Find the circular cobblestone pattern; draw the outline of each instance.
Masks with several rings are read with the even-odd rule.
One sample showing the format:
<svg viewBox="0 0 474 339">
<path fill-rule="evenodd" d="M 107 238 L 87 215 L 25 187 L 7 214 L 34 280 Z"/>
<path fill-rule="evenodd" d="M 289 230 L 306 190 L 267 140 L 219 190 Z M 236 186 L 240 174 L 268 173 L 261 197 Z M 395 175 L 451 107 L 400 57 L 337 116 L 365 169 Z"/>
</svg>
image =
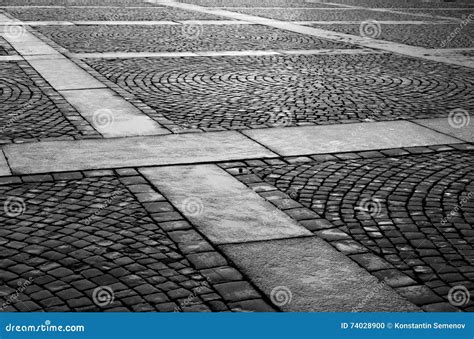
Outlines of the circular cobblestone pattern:
<svg viewBox="0 0 474 339">
<path fill-rule="evenodd" d="M 63 115 L 60 110 L 55 104 L 34 82 L 31 77 L 37 77 L 39 81 L 39 76 L 24 63 L 22 68 L 19 63 L 13 62 L 0 62 L 0 140 L 19 139 L 70 137 L 80 137 L 80 133 Z M 58 96 L 58 94 L 51 89 L 49 95 Z"/>
<path fill-rule="evenodd" d="M 458 24 L 427 24 L 417 25 L 403 24 L 405 25 L 380 24 L 380 30 L 374 32 L 377 36 L 373 37 L 377 39 L 396 42 L 411 45 L 429 48 L 474 48 L 474 25 L 468 25 L 460 29 Z M 311 25 L 318 28 L 340 32 L 355 35 L 361 35 L 361 25 L 355 24 L 348 24 L 338 25 L 334 24 L 324 25 Z M 460 31 L 456 34 L 452 34 L 458 29 Z"/>
<path fill-rule="evenodd" d="M 409 8 L 413 7 L 424 8 L 432 8 L 467 7 L 472 7 L 472 2 L 469 0 L 438 1 L 414 0 L 399 0 L 397 1 L 389 0 L 331 0 L 332 3 L 342 4 L 354 6 L 359 6 L 371 8 Z"/>
<path fill-rule="evenodd" d="M 194 20 L 219 20 L 223 18 L 209 14 L 202 13 L 170 8 L 108 8 L 104 9 L 96 8 L 88 8 L 66 7 L 64 8 L 21 8 L 7 9 L 7 12 L 19 20 L 28 21 L 155 21 Z"/>
<path fill-rule="evenodd" d="M 252 167 L 251 171 L 269 183 L 297 198 L 300 203 L 323 216 L 334 225 L 417 281 L 428 286 L 445 299 L 451 286 L 464 285 L 474 292 L 474 171 L 474 153 L 444 152 L 437 154 L 417 155 L 393 158 L 360 159 L 262 167 Z M 472 301 L 464 307 L 472 306 Z"/>
<path fill-rule="evenodd" d="M 303 123 L 326 124 L 358 121 L 427 118 L 446 116 L 455 108 L 472 109 L 474 105 L 474 97 L 470 89 L 474 80 L 472 71 L 468 69 L 385 54 L 367 55 L 240 57 L 134 59 L 106 60 L 88 59 L 88 63 L 99 72 L 128 91 L 134 94 L 151 107 L 177 124 L 190 124 L 203 128 L 242 128 L 254 126 L 275 126 L 275 117 L 285 115 L 285 126 Z"/>
<path fill-rule="evenodd" d="M 319 3 L 307 2 L 303 0 L 177 0 L 180 2 L 202 6 L 209 7 L 289 7 L 287 8 L 296 7 L 311 7 L 316 8 L 337 7 L 330 4 L 323 3 Z"/>
<path fill-rule="evenodd" d="M 107 6 L 114 6 L 133 7 L 137 6 L 142 7 L 147 7 L 154 6 L 153 4 L 140 0 L 0 0 L 0 6 L 100 6 L 98 7 Z"/>
<path fill-rule="evenodd" d="M 274 19 L 288 21 L 361 21 L 370 20 L 387 21 L 391 20 L 395 21 L 404 20 L 408 21 L 419 20 L 419 17 L 407 14 L 399 13 L 380 12 L 361 9 L 323 9 L 298 9 L 284 8 L 280 9 L 264 8 L 250 9 L 236 9 L 232 11 Z M 431 19 L 429 18 L 423 18 L 426 21 Z"/>
<path fill-rule="evenodd" d="M 73 52 L 79 53 L 84 52 L 181 52 L 206 51 L 253 50 L 284 49 L 319 49 L 342 48 L 357 48 L 352 45 L 324 40 L 305 35 L 258 25 L 162 25 L 153 27 L 147 26 L 90 26 L 72 27 L 68 26 L 56 27 L 37 27 L 39 31 L 59 44 Z"/>
</svg>

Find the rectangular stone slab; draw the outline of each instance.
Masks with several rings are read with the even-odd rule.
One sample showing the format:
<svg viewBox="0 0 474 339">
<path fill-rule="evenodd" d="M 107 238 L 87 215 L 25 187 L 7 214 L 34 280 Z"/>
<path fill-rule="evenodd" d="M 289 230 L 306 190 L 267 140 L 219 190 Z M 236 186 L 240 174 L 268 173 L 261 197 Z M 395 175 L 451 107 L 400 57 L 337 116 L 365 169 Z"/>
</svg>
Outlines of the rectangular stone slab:
<svg viewBox="0 0 474 339">
<path fill-rule="evenodd" d="M 289 312 L 350 312 L 354 311 L 369 312 L 407 312 L 420 311 L 417 307 L 399 295 L 387 285 L 380 283 L 377 279 L 344 255 L 319 238 L 303 238 L 242 244 L 219 246 L 224 252 L 253 283 L 257 285 L 266 295 L 284 311 Z"/>
<path fill-rule="evenodd" d="M 275 152 L 283 156 L 305 155 L 310 154 L 372 150 L 416 146 L 421 146 L 456 143 L 461 143 L 461 141 L 407 121 L 391 121 L 387 122 L 362 123 L 314 126 L 247 130 L 242 132 L 251 138 L 266 146 Z"/>
<path fill-rule="evenodd" d="M 4 145 L 3 149 L 8 158 L 13 172 L 17 174 L 23 174 L 68 171 L 91 169 L 112 168 L 177 164 L 235 160 L 264 157 L 275 157 L 276 155 L 239 133 L 234 131 L 225 132 L 195 133 L 155 136 L 67 141 L 55 141 Z"/>
<path fill-rule="evenodd" d="M 155 121 L 143 113 L 109 89 L 90 89 L 86 90 L 80 90 L 60 91 L 67 101 L 72 104 L 85 119 L 100 133 L 105 137 L 120 137 L 149 135 L 170 134 L 168 130 L 163 128 Z"/>
<path fill-rule="evenodd" d="M 64 58 L 65 59 L 41 60 L 29 60 L 29 62 L 33 68 L 40 73 L 43 78 L 50 83 L 52 87 L 58 90 L 86 89 L 97 88 L 105 88 L 106 86 L 94 78 L 81 68 L 68 59 Z"/>
<path fill-rule="evenodd" d="M 8 176 L 12 174 L 9 167 L 3 152 L 0 152 L 0 176 Z"/>
<path fill-rule="evenodd" d="M 469 142 L 474 142 L 474 121 L 474 117 L 469 116 L 461 114 L 458 116 L 459 120 L 452 120 L 450 125 L 448 118 L 422 119 L 415 120 L 416 123 L 443 133 L 457 138 Z"/>
<path fill-rule="evenodd" d="M 196 165 L 194 166 L 178 166 L 140 169 L 141 173 L 167 197 L 173 204 L 182 213 L 215 244 L 232 243 L 306 236 L 311 236 L 310 232 L 249 188 L 227 173 L 216 165 Z"/>
</svg>

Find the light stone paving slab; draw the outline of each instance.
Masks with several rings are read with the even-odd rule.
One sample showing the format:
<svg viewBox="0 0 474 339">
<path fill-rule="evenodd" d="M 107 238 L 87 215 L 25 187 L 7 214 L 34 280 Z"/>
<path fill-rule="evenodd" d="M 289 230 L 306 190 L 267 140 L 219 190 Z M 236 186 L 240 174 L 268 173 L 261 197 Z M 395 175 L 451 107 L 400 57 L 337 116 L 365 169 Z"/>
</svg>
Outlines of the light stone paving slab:
<svg viewBox="0 0 474 339">
<path fill-rule="evenodd" d="M 11 172 L 7 162 L 5 156 L 3 152 L 0 152 L 0 176 L 8 176 L 12 175 L 12 172 Z"/>
<path fill-rule="evenodd" d="M 110 26 L 121 25 L 141 25 L 139 26 L 148 25 L 177 25 L 177 23 L 172 21 L 73 21 L 72 23 L 76 25 L 106 25 Z"/>
<path fill-rule="evenodd" d="M 288 312 L 351 312 L 355 311 L 366 312 L 415 312 L 421 310 L 399 295 L 385 284 L 380 283 L 377 279 L 342 254 L 320 239 L 314 237 L 219 246 L 246 276 L 269 297 L 275 294 L 277 300 L 283 302 L 282 310 Z"/>
<path fill-rule="evenodd" d="M 455 119 L 441 118 L 427 119 L 423 119 L 413 120 L 418 124 L 457 138 L 469 142 L 474 142 L 474 117 L 467 115 L 462 115 Z"/>
<path fill-rule="evenodd" d="M 193 166 L 176 166 L 140 169 L 141 173 L 186 216 L 188 220 L 215 244 L 237 243 L 262 240 L 307 236 L 311 237 L 312 233 L 239 181 L 215 165 L 197 165 Z"/>
<path fill-rule="evenodd" d="M 249 50 L 245 51 L 214 51 L 196 52 L 194 53 L 200 56 L 206 56 L 210 57 L 215 56 L 260 56 L 273 55 L 277 55 L 281 54 L 275 51 L 268 50 L 264 51 L 254 51 Z"/>
<path fill-rule="evenodd" d="M 60 54 L 56 50 L 40 41 L 38 42 L 15 42 L 11 40 L 11 35 L 7 34 L 1 34 L 12 46 L 18 53 L 24 56 L 33 55 L 47 55 Z"/>
<path fill-rule="evenodd" d="M 25 60 L 23 58 L 23 57 L 16 55 L 12 55 L 14 56 L 0 56 L 0 62 L 17 61 Z"/>
<path fill-rule="evenodd" d="M 4 145 L 2 148 L 8 158 L 13 173 L 20 174 L 55 172 L 93 169 L 186 164 L 259 158 L 277 157 L 274 153 L 237 132 L 233 131 L 223 132 L 193 133 L 155 136 L 67 141 L 55 141 Z"/>
<path fill-rule="evenodd" d="M 369 54 L 379 54 L 390 53 L 388 52 L 371 49 L 321 49 L 319 50 L 279 50 L 280 54 L 295 55 L 325 55 L 329 54 L 334 55 L 339 55 L 344 54 L 348 55 Z"/>
<path fill-rule="evenodd" d="M 104 84 L 97 80 L 71 61 L 66 58 L 62 58 L 58 59 L 29 60 L 30 65 L 38 71 L 45 80 L 49 82 L 53 88 L 59 91 L 64 90 L 82 89 L 103 88 L 107 87 Z"/>
<path fill-rule="evenodd" d="M 318 28 L 299 25 L 289 22 L 266 18 L 224 10 L 208 8 L 195 5 L 170 1 L 162 2 L 158 0 L 145 0 L 151 3 L 162 3 L 171 7 L 211 14 L 229 18 L 277 28 L 294 32 L 313 36 L 324 39 L 353 44 L 364 47 L 378 49 L 408 56 L 467 67 L 474 68 L 474 61 L 468 56 L 451 59 L 443 55 L 434 54 L 433 52 L 426 48 L 407 45 L 388 41 L 373 39 L 366 37 L 359 36 L 325 30 Z M 415 16 L 421 16 L 416 14 Z"/>
<path fill-rule="evenodd" d="M 241 131 L 247 136 L 283 156 L 302 155 L 324 153 L 358 151 L 406 147 L 461 143 L 461 140 L 442 134 L 407 121 L 390 121 L 386 122 L 360 123 L 316 126 L 293 127 L 249 130 Z"/>
<path fill-rule="evenodd" d="M 438 21 L 377 21 L 378 24 L 383 25 L 437 25 L 451 23 L 444 20 Z M 301 25 L 311 25 L 315 24 L 328 25 L 350 25 L 359 24 L 365 20 L 359 20 L 357 21 L 291 21 L 291 23 Z"/>
<path fill-rule="evenodd" d="M 120 97 L 110 89 L 90 89 L 86 90 L 58 91 L 69 103 L 73 105 L 81 114 L 99 133 L 108 138 L 113 137 L 141 136 L 148 135 L 170 134 L 169 130 L 162 128 L 159 124 L 143 113 L 131 104 Z"/>
</svg>

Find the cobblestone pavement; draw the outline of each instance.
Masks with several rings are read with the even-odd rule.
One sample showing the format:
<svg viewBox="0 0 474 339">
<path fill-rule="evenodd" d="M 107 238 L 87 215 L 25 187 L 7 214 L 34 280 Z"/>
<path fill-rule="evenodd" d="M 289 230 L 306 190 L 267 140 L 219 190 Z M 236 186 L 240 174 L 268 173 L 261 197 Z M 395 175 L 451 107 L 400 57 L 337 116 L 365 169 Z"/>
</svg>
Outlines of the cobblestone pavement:
<svg viewBox="0 0 474 339">
<path fill-rule="evenodd" d="M 334 311 L 354 312 L 366 310 L 358 298 L 372 290 L 370 310 L 403 310 L 474 312 L 474 206 L 473 86 L 471 1 L 431 2 L 420 0 L 331 0 L 329 4 L 299 0 L 184 0 L 156 3 L 128 0 L 0 0 L 0 225 L 0 311 L 155 311 L 175 312 Z M 290 306 L 275 300 L 275 288 L 284 287 L 296 297 Z M 255 246 L 261 246 L 271 263 L 264 261 Z"/>
<path fill-rule="evenodd" d="M 24 177 L 24 183 L 11 183 L 0 187 L 7 213 L 0 215 L 2 244 L 0 275 L 5 284 L 1 289 L 2 295 L 9 295 L 26 282 L 27 286 L 19 301 L 2 311 L 100 311 L 243 311 L 273 310 L 245 278 L 234 268 L 157 192 L 132 168 L 123 170 L 86 172 L 86 177 L 80 172 Z"/>
<path fill-rule="evenodd" d="M 18 62 L 0 62 L 0 110 L 1 114 L 0 119 L 0 142 L 23 141 L 53 138 L 72 139 L 79 139 L 85 136 L 99 136 L 79 114 L 56 92 L 24 61 Z"/>
<path fill-rule="evenodd" d="M 364 21 L 368 20 L 387 21 L 394 20 L 398 21 L 402 20 L 406 21 L 415 20 L 419 20 L 419 17 L 407 14 L 400 13 L 382 12 L 359 9 L 344 10 L 338 9 L 303 9 L 268 8 L 250 9 L 239 9 L 232 10 L 236 12 L 259 16 L 274 19 L 289 21 Z M 424 21 L 435 20 L 428 18 L 423 18 Z"/>
<path fill-rule="evenodd" d="M 114 51 L 127 52 L 165 52 L 196 51 L 216 51 L 286 49 L 311 49 L 344 48 L 355 48 L 355 46 L 316 38 L 258 25 L 229 25 L 225 26 L 213 25 L 162 25 L 153 27 L 145 26 L 89 26 L 81 27 L 61 26 L 37 27 L 39 31 L 73 53 L 98 52 L 110 52 Z"/>
<path fill-rule="evenodd" d="M 10 46 L 6 40 L 0 37 L 0 56 L 15 55 L 17 54 L 15 50 Z"/>
<path fill-rule="evenodd" d="M 356 0 L 331 0 L 331 3 L 347 5 L 352 6 L 358 6 L 370 8 L 437 8 L 462 7 L 472 7 L 472 3 L 468 0 L 459 0 L 451 2 L 447 1 L 429 1 L 409 0 L 399 1 L 395 2 L 391 0 L 362 0 L 364 1 Z"/>
<path fill-rule="evenodd" d="M 429 48 L 474 48 L 474 25 L 468 25 L 464 27 L 456 34 L 452 38 L 449 36 L 460 27 L 459 24 L 439 24 L 433 25 L 429 24 L 421 25 L 414 25 L 406 24 L 402 25 L 384 24 L 378 24 L 379 29 L 375 30 L 373 37 L 381 40 L 392 41 L 409 45 L 418 46 Z M 363 31 L 361 24 L 345 24 L 341 25 L 337 24 L 323 25 L 311 25 L 314 27 L 355 35 L 362 35 L 367 34 Z"/>
<path fill-rule="evenodd" d="M 473 198 L 474 178 L 472 170 L 474 159 L 474 152 L 451 151 L 425 154 L 429 149 L 389 150 L 385 155 L 377 152 L 355 153 L 346 153 L 302 159 L 296 163 L 252 161 L 224 166 L 234 175 L 255 189 L 262 188 L 262 195 L 294 217 L 299 216 L 304 220 L 314 218 L 311 214 L 300 210 L 291 202 L 295 200 L 331 223 L 322 228 L 338 231 L 327 231 L 328 240 L 344 239 L 342 243 L 334 246 L 343 248 L 344 241 L 356 262 L 370 270 L 375 268 L 369 262 L 372 254 L 381 257 L 400 271 L 398 276 L 391 270 L 382 271 L 380 266 L 373 274 L 382 279 L 395 279 L 393 287 L 419 284 L 428 287 L 432 292 L 411 295 L 418 287 L 406 287 L 398 291 L 416 304 L 423 305 L 446 301 L 451 286 L 464 285 L 473 293 L 474 261 L 474 205 Z M 259 183 L 260 180 L 277 188 L 280 192 L 271 192 Z M 462 306 L 473 310 L 474 302 Z M 306 221 L 307 227 L 315 227 L 313 223 Z"/>
<path fill-rule="evenodd" d="M 90 8 L 66 7 L 64 8 L 20 8 L 6 9 L 7 12 L 17 18 L 24 21 L 157 21 L 161 20 L 165 21 L 176 20 L 218 20 L 223 18 L 217 16 L 176 9 L 164 8 L 123 8 L 119 7 L 115 8 Z"/>
<path fill-rule="evenodd" d="M 135 7 L 135 6 L 146 7 L 153 6 L 153 4 L 144 1 L 138 0 L 75 0 L 0 0 L 0 6 L 100 6 L 98 7 L 107 6 L 112 6 Z"/>
<path fill-rule="evenodd" d="M 291 1 L 283 0 L 228 0 L 179 0 L 179 2 L 191 4 L 208 7 L 250 7 L 285 7 L 289 8 L 296 7 L 302 7 L 325 8 L 338 7 L 333 5 L 324 3 L 307 2 L 303 0 L 289 0 Z"/>
<path fill-rule="evenodd" d="M 201 128 L 239 128 L 261 126 L 286 126 L 304 123 L 322 124 L 347 122 L 440 117 L 447 116 L 451 110 L 458 108 L 471 109 L 474 104 L 474 98 L 469 89 L 474 79 L 470 71 L 453 67 L 385 54 L 365 55 L 231 57 L 168 59 L 86 60 L 92 67 L 123 88 L 134 94 L 148 105 L 179 125 L 190 125 Z M 431 99 L 422 101 L 418 99 L 420 95 Z M 431 71 L 437 76 L 425 76 Z"/>
</svg>

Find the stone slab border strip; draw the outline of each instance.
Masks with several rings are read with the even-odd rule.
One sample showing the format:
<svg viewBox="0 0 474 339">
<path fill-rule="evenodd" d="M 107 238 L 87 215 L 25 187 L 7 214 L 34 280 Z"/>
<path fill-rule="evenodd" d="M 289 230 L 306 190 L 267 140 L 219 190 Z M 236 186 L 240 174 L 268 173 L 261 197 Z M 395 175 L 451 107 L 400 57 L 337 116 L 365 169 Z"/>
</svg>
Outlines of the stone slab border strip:
<svg viewBox="0 0 474 339">
<path fill-rule="evenodd" d="M 140 171 L 184 216 L 215 244 L 239 243 L 253 241 L 299 237 L 312 235 L 309 231 L 297 223 L 226 172 L 215 165 L 190 165 L 140 169 Z"/>
<path fill-rule="evenodd" d="M 281 303 L 281 308 L 287 312 L 419 312 L 419 308 L 399 295 L 386 284 L 381 283 L 373 276 L 322 240 L 315 237 L 291 239 L 219 246 L 226 255 L 268 296 L 280 295 L 277 301 Z"/>
<path fill-rule="evenodd" d="M 282 156 L 297 156 L 309 154 L 356 151 L 373 150 L 388 148 L 397 148 L 404 147 L 462 143 L 463 141 L 440 133 L 408 121 L 384 121 L 382 122 L 358 123 L 314 126 L 292 127 L 265 129 L 243 130 L 242 133 Z M 281 137 L 283 131 L 285 138 Z"/>
<path fill-rule="evenodd" d="M 12 173 L 6 159 L 4 152 L 2 151 L 0 154 L 0 176 L 8 176 L 12 175 Z"/>
<path fill-rule="evenodd" d="M 144 114 L 138 109 L 117 95 L 104 84 L 99 81 L 73 62 L 62 55 L 52 47 L 44 42 L 26 29 L 20 21 L 13 20 L 0 13 L 0 22 L 5 22 L 10 25 L 15 25 L 22 30 L 20 34 L 13 35 L 5 33 L 1 34 L 36 71 L 57 91 L 68 91 L 67 95 L 72 101 L 71 103 L 88 122 L 105 137 L 130 136 L 136 136 L 146 134 L 166 134 L 171 133 L 157 122 Z M 144 125 L 148 127 L 143 130 Z M 81 91 L 86 89 L 91 91 Z M 77 100 L 80 96 L 82 100 Z"/>
<path fill-rule="evenodd" d="M 474 61 L 467 56 L 463 58 L 459 57 L 454 60 L 444 56 L 435 54 L 429 49 L 402 44 L 381 40 L 330 31 L 317 28 L 304 26 L 289 22 L 233 12 L 226 10 L 218 10 L 195 5 L 175 2 L 171 0 L 164 1 L 162 0 L 146 0 L 147 2 L 162 4 L 171 7 L 211 14 L 238 20 L 254 23 L 298 33 L 309 35 L 324 39 L 353 44 L 363 47 L 383 50 L 407 56 L 467 67 L 474 68 Z"/>
<path fill-rule="evenodd" d="M 107 168 L 114 168 L 128 166 L 148 166 L 185 164 L 233 160 L 264 157 L 276 157 L 277 155 L 238 132 L 231 131 L 223 132 L 195 133 L 123 138 L 95 139 L 72 141 L 53 141 L 34 143 L 4 145 L 3 149 L 14 174 L 26 174 Z M 113 154 L 113 156 L 103 156 L 108 154 Z"/>
<path fill-rule="evenodd" d="M 446 118 L 422 119 L 411 120 L 413 122 L 441 133 L 469 142 L 474 143 L 474 117 L 468 115 L 467 110 L 465 115 L 459 115 L 459 121 L 451 121 Z"/>
</svg>

